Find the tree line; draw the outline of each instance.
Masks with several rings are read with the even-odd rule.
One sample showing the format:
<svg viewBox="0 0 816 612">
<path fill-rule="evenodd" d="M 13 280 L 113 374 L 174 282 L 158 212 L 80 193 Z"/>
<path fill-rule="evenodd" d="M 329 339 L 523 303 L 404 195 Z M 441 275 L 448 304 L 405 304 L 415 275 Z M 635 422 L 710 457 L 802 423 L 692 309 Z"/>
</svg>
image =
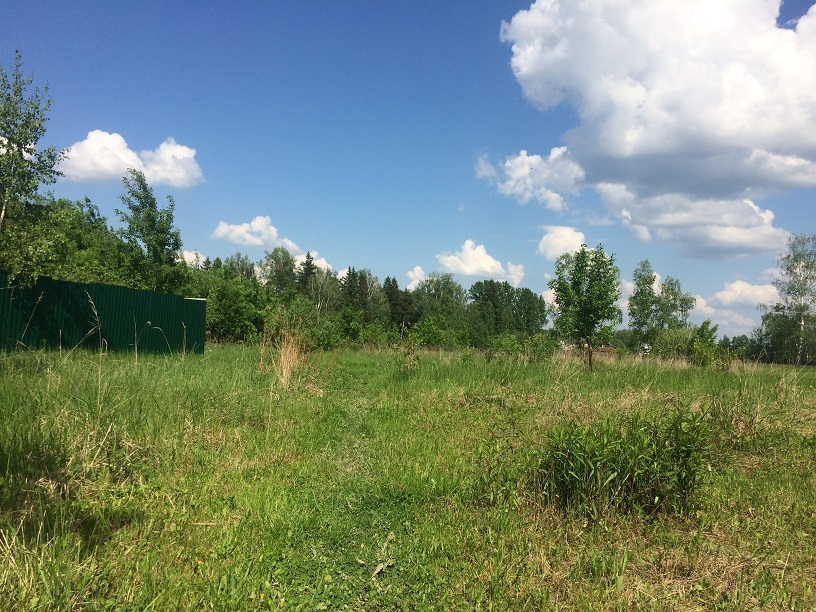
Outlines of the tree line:
<svg viewBox="0 0 816 612">
<path fill-rule="evenodd" d="M 591 351 L 602 346 L 668 358 L 682 358 L 701 364 L 732 357 L 798 364 L 813 363 L 816 350 L 816 236 L 793 235 L 779 263 L 779 302 L 762 306 L 762 324 L 749 336 L 717 338 L 718 327 L 708 320 L 697 326 L 687 320 L 696 302 L 675 277 L 659 282 L 648 260 L 641 261 L 633 272 L 634 290 L 628 301 L 628 328 L 622 328 L 620 272 L 613 257 L 600 245 L 562 255 L 556 262 L 554 278 L 548 283 L 555 300 L 551 306 L 530 289 L 513 287 L 505 281 L 481 280 L 466 289 L 449 274 L 432 274 L 410 292 L 389 275 L 382 283 L 367 268 L 350 268 L 341 275 L 317 266 L 309 252 L 299 264 L 288 250 L 277 247 L 256 262 L 242 254 L 187 263 L 181 257 L 182 238 L 174 223 L 174 200 L 160 205 L 143 173 L 131 168 L 123 179 L 122 208 L 115 210 L 121 228 L 115 230 L 90 200 L 72 201 L 41 192 L 40 187 L 53 184 L 61 174 L 57 164 L 70 152 L 36 148 L 43 135 L 51 102 L 45 89 L 33 88 L 33 77 L 23 75 L 19 52 L 9 74 L 0 65 L 0 268 L 21 283 L 43 276 L 79 282 L 101 282 L 207 299 L 207 334 L 212 341 L 253 342 L 263 337 L 281 316 L 296 322 L 311 346 L 326 348 L 348 345 L 388 345 L 407 341 L 420 346 L 448 348 L 466 347 L 541 355 L 563 347 L 583 347 Z"/>
</svg>

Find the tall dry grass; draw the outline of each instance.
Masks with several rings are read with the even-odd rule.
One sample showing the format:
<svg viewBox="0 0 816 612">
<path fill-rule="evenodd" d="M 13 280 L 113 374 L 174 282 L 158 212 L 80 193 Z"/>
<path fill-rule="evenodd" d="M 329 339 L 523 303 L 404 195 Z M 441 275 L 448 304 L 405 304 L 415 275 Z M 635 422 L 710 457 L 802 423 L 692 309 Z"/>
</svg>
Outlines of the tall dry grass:
<svg viewBox="0 0 816 612">
<path fill-rule="evenodd" d="M 297 374 L 303 371 L 308 361 L 309 353 L 309 348 L 305 340 L 301 320 L 287 314 L 283 307 L 278 307 L 273 316 L 268 308 L 261 344 L 259 369 L 263 373 L 267 367 L 268 352 L 274 349 L 274 354 L 269 365 L 275 374 L 278 387 L 284 390 L 288 390 L 296 380 Z"/>
</svg>

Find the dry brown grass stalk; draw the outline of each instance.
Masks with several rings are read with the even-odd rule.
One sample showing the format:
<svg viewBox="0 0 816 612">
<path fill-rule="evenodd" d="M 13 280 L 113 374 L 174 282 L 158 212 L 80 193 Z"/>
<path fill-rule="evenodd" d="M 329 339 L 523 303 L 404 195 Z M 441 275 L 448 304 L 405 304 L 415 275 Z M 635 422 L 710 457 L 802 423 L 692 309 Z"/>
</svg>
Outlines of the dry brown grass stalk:
<svg viewBox="0 0 816 612">
<path fill-rule="evenodd" d="M 303 335 L 301 321 L 293 318 L 286 313 L 283 307 L 279 307 L 275 313 L 274 320 L 267 317 L 262 342 L 260 368 L 262 372 L 265 367 L 264 359 L 267 346 L 271 344 L 275 350 L 275 357 L 272 366 L 276 375 L 278 386 L 285 390 L 289 389 L 298 374 L 307 363 L 309 351 Z"/>
</svg>

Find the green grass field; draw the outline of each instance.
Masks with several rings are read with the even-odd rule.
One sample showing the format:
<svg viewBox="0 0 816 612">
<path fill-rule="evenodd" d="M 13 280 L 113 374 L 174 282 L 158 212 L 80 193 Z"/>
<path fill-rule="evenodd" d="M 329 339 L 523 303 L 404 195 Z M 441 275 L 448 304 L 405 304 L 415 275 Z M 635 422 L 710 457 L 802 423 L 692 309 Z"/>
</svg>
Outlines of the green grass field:
<svg viewBox="0 0 816 612">
<path fill-rule="evenodd" d="M 606 361 L 589 372 L 580 361 L 561 358 L 529 364 L 472 353 L 336 352 L 314 354 L 284 387 L 273 367 L 260 368 L 259 348 L 216 345 L 201 355 L 154 357 L 141 355 L 39 352 L 0 355 L 0 604 L 3 609 L 407 609 L 814 609 L 816 599 L 816 370 L 751 365 L 709 369 L 651 362 Z M 542 484 L 542 460 L 559 426 L 581 436 L 608 436 L 635 414 L 654 419 L 678 410 L 699 417 L 698 480 L 685 505 L 662 510 L 597 505 L 592 512 L 568 507 Z"/>
</svg>

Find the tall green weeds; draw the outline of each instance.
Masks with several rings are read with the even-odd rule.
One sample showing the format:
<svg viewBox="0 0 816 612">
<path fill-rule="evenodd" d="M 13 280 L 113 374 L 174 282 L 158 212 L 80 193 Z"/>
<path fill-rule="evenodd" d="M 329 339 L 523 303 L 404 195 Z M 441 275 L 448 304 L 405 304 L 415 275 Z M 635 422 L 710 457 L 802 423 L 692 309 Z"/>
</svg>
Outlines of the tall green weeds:
<svg viewBox="0 0 816 612">
<path fill-rule="evenodd" d="M 663 417 L 648 417 L 637 413 L 626 419 L 607 417 L 585 426 L 573 421 L 556 426 L 547 434 L 534 484 L 545 499 L 553 501 L 565 510 L 583 513 L 596 520 L 612 511 L 643 513 L 649 515 L 658 512 L 682 513 L 687 510 L 701 481 L 709 448 L 709 430 L 703 414 L 682 408 L 676 408 Z"/>
</svg>

